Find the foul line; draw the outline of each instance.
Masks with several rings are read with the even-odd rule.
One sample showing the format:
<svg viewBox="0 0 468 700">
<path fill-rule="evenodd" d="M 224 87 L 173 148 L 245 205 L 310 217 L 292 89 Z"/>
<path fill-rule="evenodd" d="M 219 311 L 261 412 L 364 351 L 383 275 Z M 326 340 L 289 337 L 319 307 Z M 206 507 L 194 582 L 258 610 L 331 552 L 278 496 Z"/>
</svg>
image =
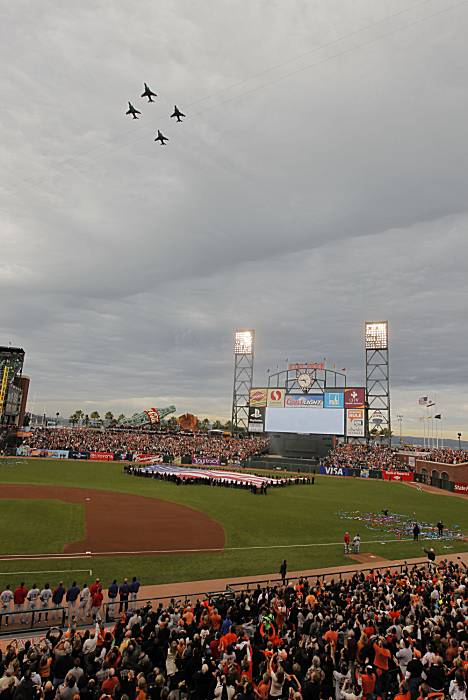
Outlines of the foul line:
<svg viewBox="0 0 468 700">
<path fill-rule="evenodd" d="M 325 542 L 306 543 L 263 545 L 239 546 L 239 547 L 187 549 L 116 551 L 87 552 L 79 553 L 59 554 L 13 555 L 1 557 L 0 561 L 53 560 L 67 560 L 79 559 L 103 556 L 123 556 L 146 555 L 196 553 L 209 553 L 257 550 L 282 549 L 316 547 L 344 546 L 344 542 Z M 415 541 L 412 538 L 406 538 L 396 539 L 383 540 L 379 539 L 371 540 L 362 540 L 360 545 L 373 543 L 384 544 Z M 459 540 L 449 540 L 442 538 L 437 540 L 439 542 L 454 542 Z M 424 541 L 434 541 L 430 538 Z"/>
</svg>

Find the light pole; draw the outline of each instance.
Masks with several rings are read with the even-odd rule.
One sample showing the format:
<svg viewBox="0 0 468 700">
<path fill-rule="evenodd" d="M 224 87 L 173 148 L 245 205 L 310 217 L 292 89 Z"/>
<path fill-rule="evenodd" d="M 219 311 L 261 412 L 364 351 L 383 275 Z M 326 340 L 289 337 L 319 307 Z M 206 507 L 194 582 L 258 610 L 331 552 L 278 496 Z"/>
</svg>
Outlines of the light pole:
<svg viewBox="0 0 468 700">
<path fill-rule="evenodd" d="M 461 441 L 462 433 L 460 432 L 458 432 L 457 437 L 458 435 L 459 450 L 461 450 Z"/>
<path fill-rule="evenodd" d="M 400 440 L 400 444 L 401 446 L 403 442 L 402 439 L 402 427 L 403 415 L 399 414 L 397 415 L 397 419 L 399 423 Z"/>
</svg>

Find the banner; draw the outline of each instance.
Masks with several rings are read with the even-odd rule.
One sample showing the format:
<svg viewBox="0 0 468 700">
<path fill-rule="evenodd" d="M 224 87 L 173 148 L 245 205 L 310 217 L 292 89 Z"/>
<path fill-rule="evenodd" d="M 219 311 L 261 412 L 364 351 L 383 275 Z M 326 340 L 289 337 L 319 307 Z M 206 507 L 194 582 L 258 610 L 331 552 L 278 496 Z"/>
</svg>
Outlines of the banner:
<svg viewBox="0 0 468 700">
<path fill-rule="evenodd" d="M 69 455 L 69 450 L 52 450 L 36 448 L 29 448 L 28 451 L 27 456 L 34 457 L 48 458 L 57 459 L 67 459 Z"/>
<path fill-rule="evenodd" d="M 320 465 L 320 474 L 334 476 L 349 476 L 349 471 L 347 467 L 328 466 Z"/>
<path fill-rule="evenodd" d="M 397 481 L 414 482 L 414 472 L 392 471 L 382 470 L 382 476 L 384 480 Z"/>
<path fill-rule="evenodd" d="M 364 408 L 358 408 L 356 409 L 346 409 L 346 435 L 349 437 L 365 437 L 365 429 Z"/>
<path fill-rule="evenodd" d="M 89 454 L 89 458 L 90 460 L 99 461 L 113 461 L 114 459 L 114 453 L 110 452 L 90 452 Z"/>
<path fill-rule="evenodd" d="M 267 405 L 270 407 L 276 406 L 277 407 L 284 407 L 285 389 L 269 389 L 267 395 Z"/>
<path fill-rule="evenodd" d="M 464 493 L 468 494 L 468 485 L 467 483 L 455 482 L 454 485 L 454 492 L 463 493 Z"/>
<path fill-rule="evenodd" d="M 133 456 L 133 461 L 141 463 L 143 462 L 162 463 L 163 459 L 162 455 L 158 454 L 153 454 L 135 453 Z"/>
<path fill-rule="evenodd" d="M 359 476 L 362 478 L 370 478 L 370 470 L 367 468 L 361 468 Z"/>
<path fill-rule="evenodd" d="M 89 459 L 89 452 L 85 451 L 80 451 L 72 450 L 70 451 L 69 452 L 69 458 L 72 459 L 85 460 Z"/>
<path fill-rule="evenodd" d="M 285 407 L 323 407 L 323 394 L 291 394 L 286 396 L 284 402 Z"/>
<path fill-rule="evenodd" d="M 260 433 L 264 432 L 265 414 L 266 408 L 264 407 L 250 406 L 248 412 L 248 428 L 249 432 L 255 432 Z"/>
<path fill-rule="evenodd" d="M 326 391 L 324 395 L 324 408 L 331 409 L 342 409 L 344 406 L 344 396 L 343 392 L 334 392 Z"/>
<path fill-rule="evenodd" d="M 364 408 L 365 404 L 365 388 L 360 387 L 358 388 L 346 388 L 344 391 L 344 406 L 346 409 L 355 408 Z"/>
<path fill-rule="evenodd" d="M 267 397 L 268 389 L 264 388 L 256 388 L 250 390 L 249 399 L 249 405 L 252 406 L 265 407 L 267 404 Z"/>
<path fill-rule="evenodd" d="M 193 456 L 192 460 L 192 464 L 196 465 L 215 466 L 219 466 L 220 462 L 219 458 L 207 457 Z"/>
</svg>

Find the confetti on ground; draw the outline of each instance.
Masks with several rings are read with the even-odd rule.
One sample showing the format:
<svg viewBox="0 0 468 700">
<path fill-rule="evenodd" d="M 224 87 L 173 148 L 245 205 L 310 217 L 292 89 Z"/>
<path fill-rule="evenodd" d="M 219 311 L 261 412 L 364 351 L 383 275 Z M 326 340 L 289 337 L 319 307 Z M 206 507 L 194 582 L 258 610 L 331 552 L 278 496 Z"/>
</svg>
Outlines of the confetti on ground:
<svg viewBox="0 0 468 700">
<path fill-rule="evenodd" d="M 336 514 L 342 519 L 351 520 L 362 523 L 367 529 L 384 531 L 395 535 L 397 539 L 413 538 L 413 527 L 416 520 L 420 528 L 420 537 L 424 539 L 439 539 L 437 527 L 435 524 L 420 521 L 413 517 L 388 511 L 386 516 L 383 512 L 362 512 L 357 510 L 349 512 L 344 511 L 340 511 Z M 443 535 L 443 540 L 450 540 L 461 539 L 463 535 L 458 524 L 454 524 L 449 528 L 444 528 Z"/>
</svg>

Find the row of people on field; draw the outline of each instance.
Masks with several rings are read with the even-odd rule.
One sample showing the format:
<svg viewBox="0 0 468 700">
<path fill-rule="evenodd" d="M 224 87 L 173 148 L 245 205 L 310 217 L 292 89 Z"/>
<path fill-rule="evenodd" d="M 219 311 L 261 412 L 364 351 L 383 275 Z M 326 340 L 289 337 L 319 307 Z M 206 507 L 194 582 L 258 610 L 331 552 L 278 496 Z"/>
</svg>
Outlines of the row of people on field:
<svg viewBox="0 0 468 700">
<path fill-rule="evenodd" d="M 75 580 L 66 590 L 61 580 L 53 590 L 47 582 L 41 590 L 34 582 L 29 590 L 22 581 L 13 591 L 8 584 L 0 594 L 0 624 L 7 626 L 10 622 L 25 624 L 31 623 L 31 613 L 35 614 L 35 621 L 49 620 L 49 613 L 66 610 L 69 618 L 75 617 L 80 622 L 90 617 L 94 620 L 101 611 L 104 600 L 104 592 L 100 579 L 96 578 L 90 585 L 85 581 L 80 589 Z M 133 604 L 137 600 L 141 582 L 134 576 L 130 582 L 126 577 L 119 586 L 115 578 L 108 588 L 108 616 L 112 617 L 117 608 L 121 611 L 128 608 L 129 602 Z"/>
</svg>

